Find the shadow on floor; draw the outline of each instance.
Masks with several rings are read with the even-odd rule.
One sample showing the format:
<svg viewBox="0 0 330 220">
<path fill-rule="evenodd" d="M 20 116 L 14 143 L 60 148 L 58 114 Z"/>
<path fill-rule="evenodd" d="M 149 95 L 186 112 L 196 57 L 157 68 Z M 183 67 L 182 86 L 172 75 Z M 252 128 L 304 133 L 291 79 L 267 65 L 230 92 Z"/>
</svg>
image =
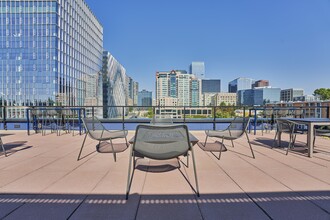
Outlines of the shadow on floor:
<svg viewBox="0 0 330 220">
<path fill-rule="evenodd" d="M 329 219 L 330 215 L 330 191 L 303 191 L 301 192 L 281 192 L 245 193 L 225 193 L 203 194 L 198 198 L 193 194 L 189 195 L 185 194 L 172 194 L 168 195 L 154 194 L 149 195 L 139 194 L 131 194 L 127 201 L 124 194 L 99 194 L 101 195 L 92 194 L 0 194 L 0 218 L 11 219 L 124 219 Z"/>
<path fill-rule="evenodd" d="M 10 155 L 23 150 L 26 150 L 32 147 L 33 146 L 26 146 L 24 145 L 28 142 L 26 141 L 13 141 L 15 142 L 10 142 L 4 143 L 4 147 L 8 155 Z M 0 154 L 4 154 L 4 152 L 0 152 Z"/>
</svg>

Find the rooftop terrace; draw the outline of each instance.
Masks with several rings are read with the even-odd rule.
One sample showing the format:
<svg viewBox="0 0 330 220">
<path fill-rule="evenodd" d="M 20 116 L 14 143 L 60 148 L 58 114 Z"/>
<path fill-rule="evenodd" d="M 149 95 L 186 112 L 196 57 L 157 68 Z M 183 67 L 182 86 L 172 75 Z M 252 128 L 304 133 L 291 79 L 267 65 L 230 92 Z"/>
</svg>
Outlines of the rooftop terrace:
<svg viewBox="0 0 330 220">
<path fill-rule="evenodd" d="M 88 138 L 83 153 L 83 159 L 76 161 L 84 136 L 67 134 L 60 135 L 50 134 L 43 136 L 39 134 L 27 135 L 25 131 L 0 131 L 8 153 L 8 158 L 0 151 L 0 219 L 325 219 L 330 220 L 330 140 L 317 137 L 313 158 L 308 158 L 304 147 L 297 147 L 286 156 L 283 148 L 271 149 L 274 133 L 249 135 L 253 146 L 256 159 L 253 159 L 245 137 L 236 140 L 234 149 L 228 141 L 228 151 L 222 153 L 220 162 L 215 156 L 194 145 L 201 197 L 197 197 L 191 186 L 195 186 L 192 167 L 188 168 L 181 164 L 181 168 L 166 172 L 147 172 L 136 169 L 130 192 L 129 200 L 125 200 L 125 195 L 128 166 L 128 150 L 118 155 L 115 163 L 112 154 L 94 152 L 97 142 Z M 200 140 L 204 140 L 205 136 L 203 131 L 191 131 Z M 298 144 L 303 146 L 307 138 L 299 135 Z M 140 163 L 155 163 L 155 161 L 144 160 Z M 129 131 L 129 138 L 134 135 L 134 131 Z M 177 161 L 168 161 L 170 165 Z M 283 134 L 283 141 L 288 138 Z"/>
</svg>

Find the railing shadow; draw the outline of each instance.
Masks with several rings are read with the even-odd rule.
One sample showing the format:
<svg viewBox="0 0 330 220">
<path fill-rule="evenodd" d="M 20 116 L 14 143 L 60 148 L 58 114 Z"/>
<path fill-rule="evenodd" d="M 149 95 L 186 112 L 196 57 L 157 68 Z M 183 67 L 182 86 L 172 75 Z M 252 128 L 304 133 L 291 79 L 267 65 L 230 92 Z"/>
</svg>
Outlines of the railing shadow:
<svg viewBox="0 0 330 220">
<path fill-rule="evenodd" d="M 0 204 L 1 208 L 0 219 L 79 219 L 329 219 L 330 213 L 330 191 L 303 191 L 295 192 L 291 191 L 289 192 L 262 192 L 258 193 L 254 192 L 230 193 L 202 193 L 199 198 L 194 194 L 144 194 L 132 193 L 127 201 L 124 194 L 19 194 L 15 193 L 11 194 L 0 194 Z"/>
</svg>

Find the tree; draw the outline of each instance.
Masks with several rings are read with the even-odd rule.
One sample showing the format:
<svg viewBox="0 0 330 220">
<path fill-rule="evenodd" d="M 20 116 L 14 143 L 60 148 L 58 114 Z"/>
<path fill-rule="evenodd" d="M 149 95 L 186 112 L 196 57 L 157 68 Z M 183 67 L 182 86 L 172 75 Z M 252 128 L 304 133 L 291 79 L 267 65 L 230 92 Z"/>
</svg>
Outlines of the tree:
<svg viewBox="0 0 330 220">
<path fill-rule="evenodd" d="M 228 118 L 235 117 L 235 111 L 234 107 L 233 107 L 229 105 L 227 106 L 225 102 L 221 102 L 220 104 L 220 108 L 217 108 L 216 113 L 216 117 L 219 118 Z"/>
<path fill-rule="evenodd" d="M 322 101 L 323 100 L 330 100 L 330 88 L 318 88 L 320 89 L 316 89 L 314 92 L 314 95 L 319 95 Z"/>
</svg>

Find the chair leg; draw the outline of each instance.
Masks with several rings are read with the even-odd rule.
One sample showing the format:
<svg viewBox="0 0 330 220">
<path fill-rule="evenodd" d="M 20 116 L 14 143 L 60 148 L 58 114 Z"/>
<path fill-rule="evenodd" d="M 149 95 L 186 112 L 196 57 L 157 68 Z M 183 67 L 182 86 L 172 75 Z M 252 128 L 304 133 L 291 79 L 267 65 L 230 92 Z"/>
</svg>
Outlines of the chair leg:
<svg viewBox="0 0 330 220">
<path fill-rule="evenodd" d="M 222 152 L 222 148 L 224 144 L 224 138 L 222 138 L 222 142 L 221 143 L 219 155 L 218 160 L 220 160 Z"/>
<path fill-rule="evenodd" d="M 232 139 L 231 141 L 233 149 L 234 147 L 234 143 Z"/>
<path fill-rule="evenodd" d="M 195 158 L 193 148 L 191 148 L 192 155 L 192 159 L 193 163 L 194 172 L 196 187 L 196 192 L 198 197 L 200 196 L 199 192 L 199 188 L 197 175 L 196 166 Z"/>
<path fill-rule="evenodd" d="M 131 185 L 131 181 L 133 177 L 133 174 L 131 178 L 131 172 L 132 160 L 133 154 L 132 156 L 133 151 L 133 147 L 131 147 L 129 155 L 129 159 L 128 174 L 127 182 L 126 195 L 126 200 L 128 200 L 130 185 Z M 133 167 L 133 173 L 135 168 L 136 167 Z M 134 163 L 135 165 L 135 162 Z"/>
<path fill-rule="evenodd" d="M 276 139 L 279 134 L 278 135 L 278 131 L 276 131 L 274 139 L 273 144 L 271 148 L 271 149 L 275 147 L 275 145 Z"/>
<path fill-rule="evenodd" d="M 0 143 L 3 151 L 5 155 L 6 158 L 7 156 L 7 154 L 2 141 L 1 136 L 0 139 Z"/>
<path fill-rule="evenodd" d="M 247 132 L 245 130 L 245 132 L 249 145 L 253 158 L 255 159 L 255 156 L 253 151 L 252 146 L 249 139 Z"/>
<path fill-rule="evenodd" d="M 116 163 L 116 153 L 113 146 L 112 140 L 110 138 L 110 142 L 113 153 L 114 160 Z"/>
<path fill-rule="evenodd" d="M 205 149 L 207 140 L 208 139 L 208 135 L 206 135 L 206 139 L 205 140 L 203 148 L 204 147 Z"/>
<path fill-rule="evenodd" d="M 77 160 L 78 161 L 79 161 L 82 151 L 82 150 L 84 146 L 85 141 L 88 133 L 86 133 L 81 147 Z"/>
<path fill-rule="evenodd" d="M 293 133 L 292 135 L 291 133 L 290 138 L 289 144 L 287 148 L 286 155 L 288 155 L 289 150 L 294 143 L 295 139 L 293 136 Z"/>
</svg>

